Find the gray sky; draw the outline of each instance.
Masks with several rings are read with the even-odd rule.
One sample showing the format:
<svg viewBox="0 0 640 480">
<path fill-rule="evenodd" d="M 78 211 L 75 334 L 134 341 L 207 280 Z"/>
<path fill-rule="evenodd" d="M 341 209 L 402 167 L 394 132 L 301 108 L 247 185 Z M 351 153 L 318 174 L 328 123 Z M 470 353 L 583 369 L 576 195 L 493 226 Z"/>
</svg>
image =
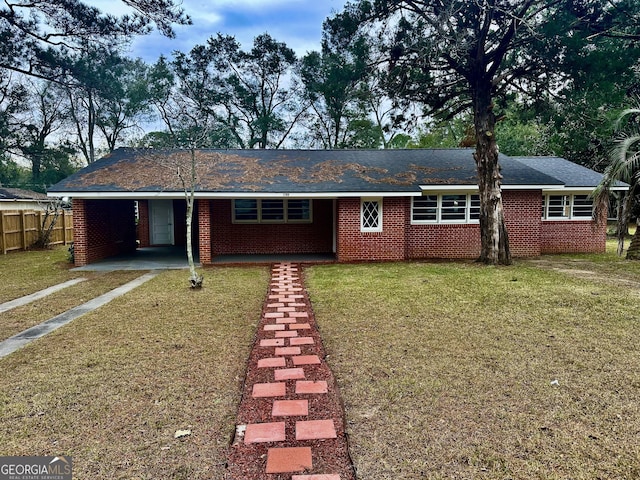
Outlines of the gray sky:
<svg viewBox="0 0 640 480">
<path fill-rule="evenodd" d="M 135 39 L 129 56 L 142 58 L 148 62 L 153 62 L 162 54 L 169 57 L 174 50 L 187 52 L 197 44 L 204 44 L 209 37 L 221 33 L 235 36 L 245 50 L 251 49 L 254 37 L 266 32 L 277 40 L 285 43 L 300 56 L 312 50 L 319 50 L 323 21 L 334 12 L 342 9 L 347 0 L 182 0 L 182 8 L 192 17 L 193 25 L 175 27 L 177 38 L 169 39 L 155 32 L 150 35 Z M 89 4 L 94 5 L 104 11 L 114 14 L 126 13 L 128 8 L 122 1 L 107 0 L 84 0 Z"/>
</svg>

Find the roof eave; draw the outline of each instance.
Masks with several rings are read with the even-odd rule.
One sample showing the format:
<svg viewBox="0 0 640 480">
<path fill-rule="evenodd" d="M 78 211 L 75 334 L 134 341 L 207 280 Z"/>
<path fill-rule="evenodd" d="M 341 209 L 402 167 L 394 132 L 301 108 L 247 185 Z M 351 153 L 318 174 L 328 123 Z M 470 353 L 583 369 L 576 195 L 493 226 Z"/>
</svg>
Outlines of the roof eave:
<svg viewBox="0 0 640 480">
<path fill-rule="evenodd" d="M 572 192 L 591 193 L 598 187 L 594 186 L 556 186 L 544 189 L 544 193 L 553 193 Z M 608 190 L 615 191 L 627 191 L 628 187 L 615 186 L 617 187 L 612 187 Z"/>
<path fill-rule="evenodd" d="M 464 184 L 459 184 L 457 185 L 420 185 L 420 189 L 423 191 L 478 191 L 478 185 Z M 514 184 L 515 185 L 508 184 L 506 185 L 502 185 L 502 190 L 536 190 L 559 189 L 564 189 L 563 185 L 541 185 L 536 184 L 530 185 L 526 184 L 522 185 Z"/>
<path fill-rule="evenodd" d="M 356 197 L 412 197 L 421 193 L 417 191 L 370 191 L 352 192 L 348 191 L 342 192 L 194 192 L 194 199 L 220 199 L 243 198 L 297 198 L 312 199 Z M 185 196 L 184 192 L 159 192 L 149 191 L 127 192 L 98 192 L 76 191 L 68 191 L 64 192 L 48 192 L 49 197 L 67 197 L 79 199 L 130 199 L 135 200 L 140 199 L 183 199 Z"/>
</svg>

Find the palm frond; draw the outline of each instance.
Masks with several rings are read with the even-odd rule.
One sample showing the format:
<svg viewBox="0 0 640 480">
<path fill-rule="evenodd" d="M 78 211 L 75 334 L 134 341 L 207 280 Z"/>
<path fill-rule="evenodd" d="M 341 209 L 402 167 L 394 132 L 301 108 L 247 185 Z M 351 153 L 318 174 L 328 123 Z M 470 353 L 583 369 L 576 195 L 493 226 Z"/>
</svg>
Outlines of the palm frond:
<svg viewBox="0 0 640 480">
<path fill-rule="evenodd" d="M 617 141 L 611 153 L 611 162 L 605 171 L 605 176 L 609 182 L 622 181 L 629 183 L 640 168 L 640 150 L 637 148 L 640 147 L 640 134 L 634 134 L 621 136 Z"/>
<path fill-rule="evenodd" d="M 628 117 L 633 116 L 640 116 L 640 108 L 629 108 L 622 111 L 619 115 L 614 124 L 615 130 L 618 131 L 622 128 L 623 124 Z"/>
<path fill-rule="evenodd" d="M 608 207 L 611 190 L 619 181 L 630 184 L 633 188 L 640 180 L 640 133 L 636 125 L 632 125 L 628 120 L 640 117 L 640 108 L 628 108 L 621 113 L 616 121 L 615 126 L 618 130 L 624 127 L 627 131 L 622 131 L 618 136 L 610 153 L 610 164 L 605 170 L 602 180 L 591 195 L 595 200 L 594 217 L 597 221 L 605 217 L 603 213 Z M 626 226 L 630 218 L 635 198 L 631 191 L 626 191 L 620 200 L 622 203 L 617 213 L 618 227 L 618 252 L 621 256 L 624 247 L 624 236 L 626 232 Z"/>
</svg>

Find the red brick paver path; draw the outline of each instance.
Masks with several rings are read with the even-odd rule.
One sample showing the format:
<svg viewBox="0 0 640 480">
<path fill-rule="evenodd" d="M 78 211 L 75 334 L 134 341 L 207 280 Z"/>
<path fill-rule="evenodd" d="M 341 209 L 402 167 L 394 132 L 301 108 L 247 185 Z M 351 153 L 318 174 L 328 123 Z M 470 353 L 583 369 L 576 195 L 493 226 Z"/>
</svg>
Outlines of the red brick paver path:
<svg viewBox="0 0 640 480">
<path fill-rule="evenodd" d="M 249 361 L 243 395 L 237 418 L 236 437 L 228 458 L 228 469 L 233 480 L 355 480 L 344 430 L 344 413 L 333 377 L 324 359 L 324 352 L 308 297 L 302 283 L 300 265 L 283 263 L 273 265 L 269 293 L 264 308 L 256 339 Z"/>
</svg>

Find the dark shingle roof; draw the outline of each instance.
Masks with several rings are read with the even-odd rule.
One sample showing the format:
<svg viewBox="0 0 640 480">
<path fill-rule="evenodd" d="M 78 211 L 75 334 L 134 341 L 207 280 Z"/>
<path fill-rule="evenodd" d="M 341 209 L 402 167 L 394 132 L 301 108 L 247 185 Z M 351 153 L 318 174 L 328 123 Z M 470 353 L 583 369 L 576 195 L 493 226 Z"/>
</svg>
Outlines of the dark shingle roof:
<svg viewBox="0 0 640 480">
<path fill-rule="evenodd" d="M 46 201 L 50 199 L 44 194 L 34 191 L 15 188 L 10 188 L 0 187 L 0 200 L 44 200 Z"/>
<path fill-rule="evenodd" d="M 513 157 L 513 159 L 529 167 L 552 176 L 559 180 L 567 187 L 594 187 L 598 185 L 603 175 L 588 168 L 559 157 L 545 156 L 539 157 Z M 620 183 L 616 186 L 624 186 L 624 184 Z"/>
<path fill-rule="evenodd" d="M 419 192 L 421 186 L 476 185 L 476 168 L 472 149 L 347 150 L 220 150 L 205 149 L 196 151 L 198 167 L 198 191 L 220 193 L 321 193 L 338 194 L 348 192 L 374 193 L 379 192 Z M 67 193 L 180 192 L 181 186 L 177 172 L 189 174 L 190 152 L 186 150 L 161 150 L 121 148 L 49 188 L 50 193 Z M 500 154 L 500 161 L 504 186 L 595 186 L 601 175 L 562 159 L 536 164 L 528 158 L 511 158 Z M 579 176 L 575 179 L 570 176 L 575 173 Z"/>
</svg>

